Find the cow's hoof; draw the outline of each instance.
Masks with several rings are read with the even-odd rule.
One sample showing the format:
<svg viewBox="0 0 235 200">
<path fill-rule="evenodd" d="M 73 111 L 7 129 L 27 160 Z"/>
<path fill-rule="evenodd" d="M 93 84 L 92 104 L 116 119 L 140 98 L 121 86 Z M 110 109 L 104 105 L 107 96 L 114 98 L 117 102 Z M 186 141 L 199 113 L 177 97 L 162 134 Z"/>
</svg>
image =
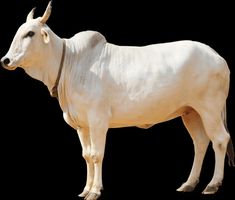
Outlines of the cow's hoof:
<svg viewBox="0 0 235 200">
<path fill-rule="evenodd" d="M 81 197 L 86 197 L 88 195 L 89 191 L 84 189 L 82 193 L 77 196 Z"/>
<path fill-rule="evenodd" d="M 182 184 L 181 187 L 180 187 L 176 190 L 179 192 L 192 192 L 194 190 L 195 186 L 191 185 Z"/>
<path fill-rule="evenodd" d="M 190 183 L 192 184 L 186 182 L 181 185 L 177 190 L 179 192 L 192 192 L 195 188 L 196 186 L 199 182 L 198 178 L 195 182 L 194 180 L 194 183 Z"/>
<path fill-rule="evenodd" d="M 100 196 L 100 194 L 95 193 L 91 192 L 89 193 L 88 193 L 86 197 L 83 199 L 88 200 L 97 200 Z"/>
<path fill-rule="evenodd" d="M 220 184 L 214 184 L 216 185 L 208 186 L 206 187 L 202 193 L 205 194 L 213 194 L 217 192 L 219 188 Z"/>
</svg>

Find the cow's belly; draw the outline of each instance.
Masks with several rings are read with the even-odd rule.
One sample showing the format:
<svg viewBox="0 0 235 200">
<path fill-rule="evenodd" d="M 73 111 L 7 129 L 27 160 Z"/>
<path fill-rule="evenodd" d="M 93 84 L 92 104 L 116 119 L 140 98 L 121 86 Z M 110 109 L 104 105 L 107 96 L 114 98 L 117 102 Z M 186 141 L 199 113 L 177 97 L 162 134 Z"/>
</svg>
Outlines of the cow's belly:
<svg viewBox="0 0 235 200">
<path fill-rule="evenodd" d="M 111 115 L 108 123 L 110 128 L 137 126 L 145 128 L 147 126 L 154 124 L 160 123 L 175 118 L 184 114 L 189 108 L 182 102 L 172 102 L 172 98 L 171 101 L 160 102 L 156 101 L 155 103 L 146 102 L 142 102 L 135 103 L 131 102 L 125 102 L 119 105 L 107 107 L 111 110 Z M 85 105 L 82 106 L 77 104 L 73 104 L 63 110 L 63 115 L 64 119 L 69 125 L 75 129 L 77 129 L 80 127 L 88 127 L 87 114 L 87 109 L 80 109 L 85 107 Z M 106 111 L 102 111 L 102 113 Z"/>
<path fill-rule="evenodd" d="M 130 107 L 127 106 L 129 105 L 123 105 L 123 109 L 112 109 L 112 117 L 110 121 L 110 128 L 121 127 L 136 126 L 145 128 L 151 125 L 159 123 L 170 120 L 179 116 L 182 116 L 183 114 L 188 112 L 190 108 L 185 104 L 182 102 L 176 102 L 172 103 L 171 101 L 163 103 L 159 102 L 154 103 L 156 104 L 146 105 L 130 105 Z"/>
<path fill-rule="evenodd" d="M 175 106 L 169 105 L 167 106 L 161 107 L 155 106 L 143 109 L 143 107 L 139 110 L 137 106 L 135 109 L 127 109 L 123 110 L 115 111 L 112 115 L 109 122 L 109 128 L 113 128 L 128 127 L 135 126 L 143 128 L 147 128 L 152 126 L 152 125 L 167 121 L 183 115 L 190 111 L 191 108 L 187 106 L 179 106 L 181 105 Z M 75 113 L 67 112 L 63 112 L 63 116 L 65 121 L 72 127 L 77 130 L 80 127 L 88 127 L 87 117 L 87 113 L 83 113 L 75 112 L 78 110 L 74 109 Z"/>
</svg>

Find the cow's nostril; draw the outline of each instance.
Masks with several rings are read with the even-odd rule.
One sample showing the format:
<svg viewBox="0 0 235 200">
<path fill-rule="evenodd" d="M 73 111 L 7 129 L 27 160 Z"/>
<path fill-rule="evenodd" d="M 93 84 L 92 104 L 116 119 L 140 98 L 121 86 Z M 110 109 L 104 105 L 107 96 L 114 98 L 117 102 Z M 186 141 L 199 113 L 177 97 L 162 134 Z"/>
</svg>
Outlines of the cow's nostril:
<svg viewBox="0 0 235 200">
<path fill-rule="evenodd" d="M 10 59 L 9 58 L 5 58 L 3 61 L 4 64 L 7 65 L 10 63 Z"/>
</svg>

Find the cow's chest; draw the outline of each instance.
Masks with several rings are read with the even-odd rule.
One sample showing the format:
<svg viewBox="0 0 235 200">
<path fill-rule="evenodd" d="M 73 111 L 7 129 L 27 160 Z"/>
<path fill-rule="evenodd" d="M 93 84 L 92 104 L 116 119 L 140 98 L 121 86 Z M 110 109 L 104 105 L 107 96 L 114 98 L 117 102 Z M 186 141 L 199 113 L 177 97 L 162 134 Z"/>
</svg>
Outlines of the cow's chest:
<svg viewBox="0 0 235 200">
<path fill-rule="evenodd" d="M 87 111 L 85 111 L 82 109 L 76 108 L 80 106 L 76 106 L 70 105 L 66 107 L 67 108 L 63 110 L 63 115 L 64 119 L 69 125 L 75 129 L 78 129 L 80 127 L 87 127 L 88 122 L 87 121 Z"/>
<path fill-rule="evenodd" d="M 89 105 L 90 105 L 89 101 L 85 101 L 84 98 L 73 95 L 71 95 L 70 98 L 64 99 L 63 102 L 60 102 L 60 105 L 62 109 L 63 113 L 64 120 L 72 127 L 77 130 L 80 127 L 86 127 L 88 126 L 87 117 L 87 113 L 89 109 Z"/>
</svg>

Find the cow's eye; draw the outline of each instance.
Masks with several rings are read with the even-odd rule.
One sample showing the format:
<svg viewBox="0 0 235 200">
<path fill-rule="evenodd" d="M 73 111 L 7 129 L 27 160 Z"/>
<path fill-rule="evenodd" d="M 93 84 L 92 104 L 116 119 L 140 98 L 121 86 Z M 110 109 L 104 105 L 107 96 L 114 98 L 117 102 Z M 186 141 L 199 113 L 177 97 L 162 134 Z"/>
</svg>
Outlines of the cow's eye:
<svg viewBox="0 0 235 200">
<path fill-rule="evenodd" d="M 35 32 L 31 31 L 30 31 L 24 36 L 27 37 L 33 37 L 35 34 Z"/>
</svg>

